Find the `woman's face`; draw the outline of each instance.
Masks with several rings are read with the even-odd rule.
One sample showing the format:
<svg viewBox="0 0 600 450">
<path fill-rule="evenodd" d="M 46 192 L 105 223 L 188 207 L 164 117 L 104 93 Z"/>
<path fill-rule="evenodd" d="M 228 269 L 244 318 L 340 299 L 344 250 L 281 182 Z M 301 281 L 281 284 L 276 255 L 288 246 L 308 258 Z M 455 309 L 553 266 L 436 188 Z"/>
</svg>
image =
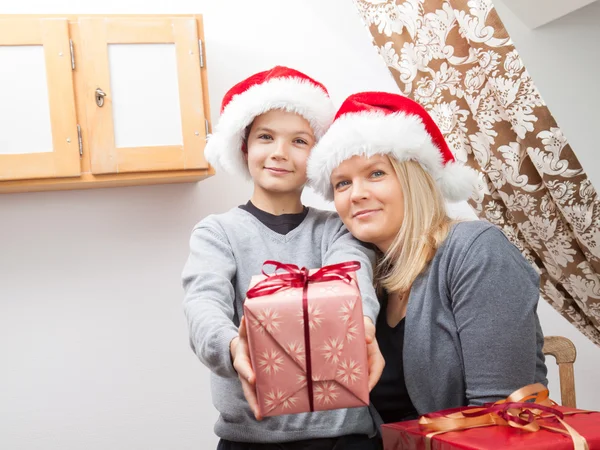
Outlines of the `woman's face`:
<svg viewBox="0 0 600 450">
<path fill-rule="evenodd" d="M 404 217 L 404 198 L 399 179 L 388 157 L 383 155 L 376 155 L 370 158 L 355 156 L 343 162 L 332 172 L 331 181 L 333 187 L 335 207 L 342 220 L 351 233 L 359 240 L 376 245 L 381 251 L 386 252 L 400 230 Z"/>
</svg>

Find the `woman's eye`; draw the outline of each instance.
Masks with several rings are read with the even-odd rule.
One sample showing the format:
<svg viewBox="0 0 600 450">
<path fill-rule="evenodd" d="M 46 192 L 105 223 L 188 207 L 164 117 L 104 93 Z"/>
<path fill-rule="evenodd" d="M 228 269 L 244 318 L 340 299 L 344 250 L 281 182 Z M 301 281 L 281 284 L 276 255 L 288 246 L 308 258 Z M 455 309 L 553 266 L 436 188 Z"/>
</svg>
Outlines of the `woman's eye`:
<svg viewBox="0 0 600 450">
<path fill-rule="evenodd" d="M 298 139 L 294 140 L 294 143 L 304 145 L 308 145 L 308 144 L 305 140 L 301 139 Z"/>
<path fill-rule="evenodd" d="M 262 134 L 258 136 L 258 139 L 267 140 L 271 140 L 273 139 L 271 135 L 267 134 Z"/>
<path fill-rule="evenodd" d="M 338 190 L 349 185 L 350 184 L 349 181 L 340 181 L 335 185 L 335 189 Z"/>
<path fill-rule="evenodd" d="M 371 177 L 376 178 L 381 177 L 385 175 L 385 172 L 384 172 L 380 170 L 377 170 L 371 173 Z"/>
</svg>

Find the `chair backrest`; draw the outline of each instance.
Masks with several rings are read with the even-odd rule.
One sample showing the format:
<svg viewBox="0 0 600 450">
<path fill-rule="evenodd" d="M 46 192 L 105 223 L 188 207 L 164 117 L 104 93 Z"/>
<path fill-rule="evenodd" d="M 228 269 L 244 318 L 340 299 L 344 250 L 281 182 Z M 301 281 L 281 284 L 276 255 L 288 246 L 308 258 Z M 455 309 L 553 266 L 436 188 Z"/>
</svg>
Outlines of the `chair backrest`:
<svg viewBox="0 0 600 450">
<path fill-rule="evenodd" d="M 543 354 L 554 356 L 559 368 L 559 378 L 561 394 L 561 402 L 562 406 L 576 408 L 576 402 L 573 364 L 576 358 L 576 349 L 572 341 L 567 338 L 560 336 L 546 336 L 544 341 Z"/>
</svg>

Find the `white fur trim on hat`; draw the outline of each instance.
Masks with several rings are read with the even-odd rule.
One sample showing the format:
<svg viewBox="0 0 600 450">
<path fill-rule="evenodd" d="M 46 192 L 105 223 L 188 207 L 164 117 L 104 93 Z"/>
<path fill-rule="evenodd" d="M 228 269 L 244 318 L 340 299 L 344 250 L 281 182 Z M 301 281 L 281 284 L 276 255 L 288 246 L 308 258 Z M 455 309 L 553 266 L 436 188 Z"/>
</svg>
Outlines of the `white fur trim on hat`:
<svg viewBox="0 0 600 450">
<path fill-rule="evenodd" d="M 323 136 L 331 123 L 335 112 L 332 102 L 325 91 L 309 81 L 294 77 L 282 77 L 272 79 L 263 83 L 252 86 L 244 92 L 233 97 L 223 112 L 213 134 L 209 136 L 205 151 L 205 156 L 209 163 L 219 170 L 238 175 L 250 176 L 242 149 L 242 145 L 246 127 L 251 124 L 256 117 L 274 109 L 280 109 L 301 115 L 309 122 L 317 140 Z"/>
<path fill-rule="evenodd" d="M 475 171 L 457 162 L 444 163 L 440 152 L 418 116 L 401 113 L 384 113 L 368 111 L 359 113 L 349 113 L 341 116 L 335 121 L 326 134 L 311 152 L 307 170 L 311 185 L 314 189 L 328 200 L 333 200 L 333 188 L 330 181 L 331 174 L 342 162 L 357 155 L 369 158 L 377 154 L 392 156 L 399 161 L 413 160 L 419 162 L 437 182 L 444 197 L 453 202 L 467 199 L 472 193 L 478 177 Z"/>
</svg>

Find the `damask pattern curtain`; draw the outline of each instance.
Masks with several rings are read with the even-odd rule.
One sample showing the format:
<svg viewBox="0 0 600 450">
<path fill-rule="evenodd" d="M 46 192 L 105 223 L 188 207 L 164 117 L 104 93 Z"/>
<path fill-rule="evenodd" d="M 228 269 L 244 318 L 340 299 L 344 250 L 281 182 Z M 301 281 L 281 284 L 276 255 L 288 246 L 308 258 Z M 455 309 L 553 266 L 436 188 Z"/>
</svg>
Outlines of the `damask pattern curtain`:
<svg viewBox="0 0 600 450">
<path fill-rule="evenodd" d="M 441 128 L 456 157 L 482 173 L 479 193 L 469 201 L 479 217 L 498 225 L 540 273 L 542 297 L 596 344 L 600 345 L 600 206 L 596 192 L 567 141 L 541 97 L 490 0 L 353 0 L 372 35 L 374 44 L 385 61 L 403 94 L 416 100 L 428 110 Z"/>
</svg>

